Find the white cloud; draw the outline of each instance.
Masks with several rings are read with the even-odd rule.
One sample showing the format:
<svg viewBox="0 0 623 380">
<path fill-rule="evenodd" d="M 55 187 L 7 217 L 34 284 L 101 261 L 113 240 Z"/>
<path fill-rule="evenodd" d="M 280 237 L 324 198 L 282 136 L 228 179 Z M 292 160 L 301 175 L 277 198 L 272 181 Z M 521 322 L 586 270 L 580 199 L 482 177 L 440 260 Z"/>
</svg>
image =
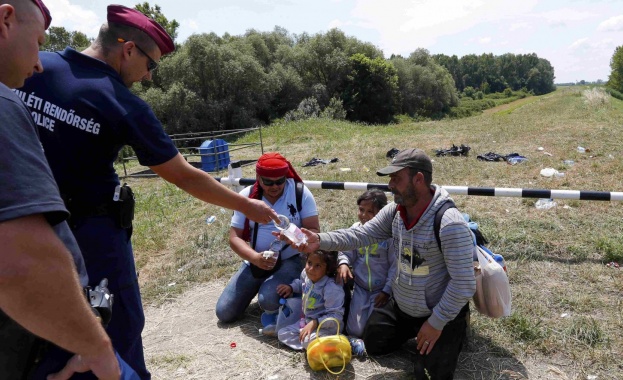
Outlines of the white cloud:
<svg viewBox="0 0 623 380">
<path fill-rule="evenodd" d="M 182 20 L 182 24 L 183 24 L 189 29 L 193 31 L 198 31 L 199 29 L 199 25 L 197 21 L 193 19 L 184 19 L 186 20 Z"/>
<path fill-rule="evenodd" d="M 531 25 L 527 22 L 518 22 L 516 23 L 512 23 L 509 28 L 509 31 L 513 32 L 514 31 L 521 30 L 525 30 L 530 29 Z"/>
<path fill-rule="evenodd" d="M 71 4 L 68 0 L 46 0 L 45 2 L 52 15 L 52 26 L 63 27 L 70 31 L 78 30 L 90 37 L 96 37 L 100 27 L 105 20 L 103 17 L 99 17 L 94 11 L 86 9 L 78 5 Z"/>
<path fill-rule="evenodd" d="M 528 15 L 537 4 L 539 0 L 526 0 L 522 1 L 504 0 L 489 1 L 479 0 L 391 0 L 384 1 L 372 0 L 359 0 L 351 13 L 352 17 L 359 20 L 358 25 L 363 28 L 375 30 L 380 36 L 379 45 L 386 54 L 406 54 L 419 47 L 429 48 L 435 44 L 439 38 L 451 35 L 457 35 L 480 24 L 491 25 L 507 21 L 516 23 L 525 22 L 524 18 L 518 18 L 518 15 Z"/>
<path fill-rule="evenodd" d="M 333 19 L 335 20 L 331 20 L 328 25 L 328 29 L 339 28 L 344 28 L 342 27 L 353 25 L 354 23 L 350 21 L 346 21 L 346 22 L 339 19 Z"/>
<path fill-rule="evenodd" d="M 586 48 L 590 46 L 588 38 L 581 38 L 581 39 L 574 41 L 569 47 L 569 49 L 574 50 L 586 49 Z"/>
<path fill-rule="evenodd" d="M 581 11 L 574 9 L 562 8 L 555 11 L 545 12 L 538 14 L 537 16 L 544 19 L 547 24 L 554 27 L 566 26 L 573 23 L 580 21 L 587 20 L 595 15 L 589 12 Z"/>
<path fill-rule="evenodd" d="M 492 40 L 491 37 L 483 37 L 478 40 L 478 42 L 481 44 L 489 44 L 491 41 Z"/>
<path fill-rule="evenodd" d="M 623 15 L 618 15 L 620 16 L 615 16 L 610 18 L 607 20 L 600 23 L 597 29 L 599 31 L 623 31 Z"/>
</svg>

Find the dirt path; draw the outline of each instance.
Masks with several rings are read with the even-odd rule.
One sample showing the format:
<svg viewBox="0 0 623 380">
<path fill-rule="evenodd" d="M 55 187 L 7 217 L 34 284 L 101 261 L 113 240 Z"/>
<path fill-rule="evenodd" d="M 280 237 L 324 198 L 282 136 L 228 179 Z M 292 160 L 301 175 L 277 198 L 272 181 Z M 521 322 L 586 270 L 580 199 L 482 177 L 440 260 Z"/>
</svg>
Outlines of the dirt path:
<svg viewBox="0 0 623 380">
<path fill-rule="evenodd" d="M 263 337 L 258 334 L 260 310 L 256 302 L 252 303 L 243 319 L 235 324 L 225 325 L 219 324 L 214 313 L 214 306 L 225 282 L 213 282 L 196 286 L 178 298 L 157 307 L 145 307 L 147 321 L 143 335 L 147 363 L 154 379 L 264 379 L 273 380 L 296 379 L 333 379 L 337 377 L 324 372 L 312 372 L 307 365 L 304 353 L 294 351 L 282 345 L 274 338 Z M 463 349 L 455 379 L 572 379 L 561 371 L 537 358 L 518 360 L 502 348 L 493 352 L 484 352 L 478 349 L 478 337 L 471 339 L 467 347 Z M 410 356 L 416 345 L 410 341 L 399 351 L 393 354 L 370 358 L 354 358 L 339 379 L 410 379 Z"/>
<path fill-rule="evenodd" d="M 497 106 L 483 111 L 483 115 L 489 115 L 493 114 L 513 108 L 514 109 L 537 100 L 537 97 L 532 96 L 513 101 L 513 102 Z"/>
</svg>

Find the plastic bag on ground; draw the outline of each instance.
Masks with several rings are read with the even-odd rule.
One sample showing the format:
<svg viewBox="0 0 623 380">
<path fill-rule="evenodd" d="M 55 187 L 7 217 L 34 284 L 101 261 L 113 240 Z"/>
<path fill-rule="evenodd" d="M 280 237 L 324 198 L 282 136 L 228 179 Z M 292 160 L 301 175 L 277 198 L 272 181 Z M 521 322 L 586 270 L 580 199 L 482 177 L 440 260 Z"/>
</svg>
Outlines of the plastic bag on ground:
<svg viewBox="0 0 623 380">
<path fill-rule="evenodd" d="M 554 207 L 558 205 L 557 204 L 553 199 L 540 199 L 536 202 L 535 203 L 535 207 L 538 209 L 546 210 Z"/>
</svg>

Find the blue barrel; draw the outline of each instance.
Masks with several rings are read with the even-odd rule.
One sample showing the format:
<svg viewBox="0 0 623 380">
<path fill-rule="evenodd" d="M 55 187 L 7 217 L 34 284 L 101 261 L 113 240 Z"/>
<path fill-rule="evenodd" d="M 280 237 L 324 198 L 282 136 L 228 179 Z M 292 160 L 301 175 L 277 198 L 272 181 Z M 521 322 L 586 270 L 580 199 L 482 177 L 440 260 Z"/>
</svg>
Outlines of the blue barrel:
<svg viewBox="0 0 623 380">
<path fill-rule="evenodd" d="M 227 142 L 221 139 L 216 139 L 214 140 L 207 140 L 203 142 L 199 148 L 199 153 L 201 154 L 202 170 L 206 172 L 211 172 L 221 170 L 227 168 L 230 162 L 229 150 Z"/>
</svg>

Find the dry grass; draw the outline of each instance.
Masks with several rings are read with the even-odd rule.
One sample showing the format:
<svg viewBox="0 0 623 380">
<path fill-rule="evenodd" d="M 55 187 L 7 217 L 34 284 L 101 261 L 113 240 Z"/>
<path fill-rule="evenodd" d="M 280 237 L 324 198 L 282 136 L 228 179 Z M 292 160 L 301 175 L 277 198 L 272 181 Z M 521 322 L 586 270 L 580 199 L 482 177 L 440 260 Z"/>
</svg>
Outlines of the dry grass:
<svg viewBox="0 0 623 380">
<path fill-rule="evenodd" d="M 623 262 L 623 206 L 617 202 L 557 200 L 558 206 L 549 210 L 536 210 L 534 199 L 457 196 L 453 197 L 461 210 L 470 214 L 489 238 L 493 250 L 504 255 L 509 270 L 513 299 L 513 316 L 499 321 L 473 315 L 472 325 L 475 336 L 468 351 L 462 356 L 463 368 L 477 371 L 464 378 L 509 379 L 526 377 L 549 379 L 586 379 L 588 375 L 597 375 L 599 380 L 622 378 L 623 364 L 623 271 L 606 267 L 608 261 Z M 387 164 L 386 153 L 391 148 L 419 147 L 433 155 L 435 149 L 461 144 L 470 145 L 473 154 L 466 158 L 447 157 L 435 158 L 434 182 L 439 185 L 621 191 L 620 175 L 623 171 L 623 103 L 615 99 L 605 108 L 588 107 L 584 102 L 580 90 L 566 88 L 522 105 L 491 114 L 458 120 L 378 126 L 369 126 L 322 120 L 275 124 L 263 130 L 265 151 L 277 150 L 291 160 L 304 179 L 315 180 L 385 183 L 386 179 L 375 175 L 375 170 Z M 240 263 L 229 250 L 226 238 L 230 212 L 197 201 L 159 179 L 131 180 L 138 196 L 138 208 L 134 244 L 145 301 L 155 307 L 164 307 L 182 291 L 200 283 L 226 278 Z M 349 226 L 355 219 L 355 202 L 358 192 L 346 191 L 313 190 L 320 210 L 321 229 L 327 230 Z M 516 152 L 530 158 L 526 163 L 515 165 L 477 161 L 475 155 L 490 151 L 505 154 Z M 307 168 L 300 166 L 312 158 L 339 158 L 339 163 Z M 183 366 L 188 359 L 183 354 L 157 360 L 158 365 Z M 551 167 L 566 174 L 561 178 L 544 178 L 539 175 L 540 169 Z M 257 159 L 259 152 L 237 151 L 235 159 Z M 254 364 L 239 362 L 239 371 L 252 371 Z M 204 223 L 207 215 L 216 215 L 217 221 L 209 226 Z M 244 177 L 254 177 L 251 166 L 244 168 Z M 257 135 L 244 137 L 243 142 L 257 141 Z M 578 145 L 590 149 L 586 154 L 577 152 Z M 491 370 L 484 375 L 476 369 L 483 366 Z M 564 165 L 562 160 L 574 160 L 574 166 Z M 279 355 L 289 356 L 289 351 L 279 348 Z M 351 168 L 347 173 L 338 168 Z"/>
</svg>

